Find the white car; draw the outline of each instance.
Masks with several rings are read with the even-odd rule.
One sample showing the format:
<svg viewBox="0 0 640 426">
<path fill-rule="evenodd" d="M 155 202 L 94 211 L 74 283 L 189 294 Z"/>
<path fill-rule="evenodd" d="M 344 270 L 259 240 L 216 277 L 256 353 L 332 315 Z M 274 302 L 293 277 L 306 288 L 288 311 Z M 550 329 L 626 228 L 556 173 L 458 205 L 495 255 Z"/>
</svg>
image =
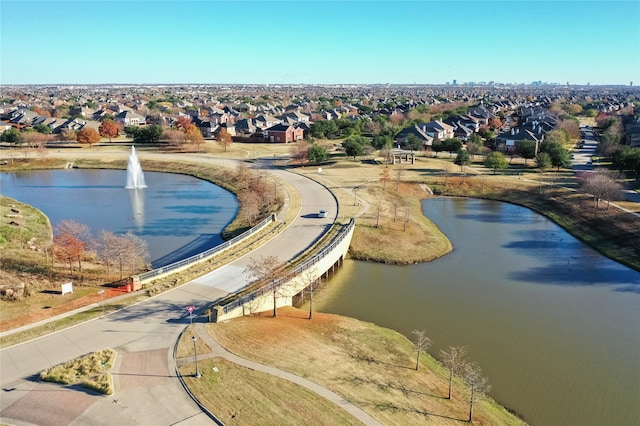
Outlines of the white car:
<svg viewBox="0 0 640 426">
<path fill-rule="evenodd" d="M 328 217 L 328 213 L 327 210 L 320 210 L 318 214 L 319 219 L 320 218 L 324 218 Z"/>
</svg>

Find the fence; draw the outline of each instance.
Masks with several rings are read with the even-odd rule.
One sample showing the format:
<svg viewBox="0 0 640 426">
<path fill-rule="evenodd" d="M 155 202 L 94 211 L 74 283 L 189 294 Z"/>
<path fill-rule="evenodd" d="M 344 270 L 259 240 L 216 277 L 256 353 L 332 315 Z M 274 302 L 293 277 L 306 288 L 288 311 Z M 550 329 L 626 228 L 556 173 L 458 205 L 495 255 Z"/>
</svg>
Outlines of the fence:
<svg viewBox="0 0 640 426">
<path fill-rule="evenodd" d="M 329 244 L 324 247 L 311 258 L 291 270 L 286 277 L 281 278 L 269 286 L 262 287 L 242 297 L 228 303 L 223 306 L 223 312 L 226 314 L 238 307 L 250 302 L 263 295 L 272 292 L 276 288 L 288 282 L 294 277 L 304 271 L 309 269 L 334 250 L 349 234 L 352 229 L 355 225 L 355 220 L 352 218 L 347 226 L 342 229 L 339 233 Z"/>
<path fill-rule="evenodd" d="M 231 247 L 242 240 L 259 231 L 269 224 L 276 221 L 276 214 L 271 214 L 271 215 L 252 228 L 241 234 L 217 246 L 198 254 L 174 263 L 146 272 L 139 274 L 140 282 L 144 281 L 196 263 L 208 258 Z"/>
</svg>

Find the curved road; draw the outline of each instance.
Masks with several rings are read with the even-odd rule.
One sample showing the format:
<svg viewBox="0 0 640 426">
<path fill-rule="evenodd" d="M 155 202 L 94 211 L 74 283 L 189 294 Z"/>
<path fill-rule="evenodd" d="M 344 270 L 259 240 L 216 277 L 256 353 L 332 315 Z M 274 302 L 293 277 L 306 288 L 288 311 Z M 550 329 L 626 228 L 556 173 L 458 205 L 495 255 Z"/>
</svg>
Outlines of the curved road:
<svg viewBox="0 0 640 426">
<path fill-rule="evenodd" d="M 59 425 L 63 424 L 78 425 L 149 424 L 160 425 L 179 424 L 183 425 L 210 424 L 210 420 L 186 394 L 176 376 L 172 349 L 179 334 L 190 321 L 185 307 L 194 305 L 198 311 L 218 299 L 246 285 L 247 278 L 243 271 L 253 257 L 276 255 L 282 261 L 289 260 L 310 246 L 330 228 L 337 214 L 337 201 L 326 188 L 307 178 L 281 170 L 271 170 L 280 179 L 285 180 L 298 191 L 302 199 L 302 206 L 295 219 L 285 230 L 254 252 L 182 286 L 144 302 L 80 325 L 15 346 L 0 351 L 0 422 L 15 424 Z M 114 376 L 117 393 L 112 397 L 97 396 L 75 389 L 39 382 L 36 375 L 42 370 L 73 358 L 107 347 L 115 348 L 119 354 Z M 231 163 L 231 161 L 198 156 L 189 156 L 190 160 L 214 164 Z M 137 152 L 142 159 L 161 158 L 167 155 Z M 328 218 L 318 218 L 317 213 L 320 208 L 328 210 Z M 125 159 L 128 153 L 118 151 L 117 155 Z M 104 152 L 85 154 L 105 157 Z"/>
</svg>

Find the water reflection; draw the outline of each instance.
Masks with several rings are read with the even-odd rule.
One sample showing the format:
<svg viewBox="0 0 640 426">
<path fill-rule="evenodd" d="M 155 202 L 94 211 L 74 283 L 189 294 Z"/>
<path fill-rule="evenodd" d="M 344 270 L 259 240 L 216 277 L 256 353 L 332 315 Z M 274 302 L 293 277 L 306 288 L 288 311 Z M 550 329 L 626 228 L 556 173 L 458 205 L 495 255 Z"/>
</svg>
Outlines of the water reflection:
<svg viewBox="0 0 640 426">
<path fill-rule="evenodd" d="M 144 211 L 145 191 L 137 188 L 133 188 L 128 190 L 132 213 L 132 216 L 138 232 L 141 232 L 145 222 Z"/>
<path fill-rule="evenodd" d="M 480 364 L 493 386 L 492 396 L 536 425 L 636 425 L 640 416 L 640 314 L 640 273 L 607 259 L 569 235 L 549 220 L 527 209 L 505 203 L 467 199 L 429 199 L 423 203 L 425 214 L 445 232 L 455 246 L 453 252 L 432 262 L 406 267 L 347 261 L 314 304 L 318 310 L 350 316 L 397 330 L 409 337 L 413 329 L 425 329 L 433 341 L 432 354 L 453 345 L 466 345 L 472 358 Z"/>
<path fill-rule="evenodd" d="M 2 194 L 34 206 L 44 212 L 54 226 L 61 221 L 71 219 L 89 226 L 95 235 L 104 229 L 117 234 L 123 234 L 130 230 L 148 243 L 152 266 L 163 266 L 165 261 L 181 260 L 181 256 L 195 254 L 193 250 L 203 250 L 221 243 L 220 233 L 237 213 L 237 202 L 233 194 L 208 182 L 190 176 L 164 173 L 145 172 L 146 189 L 124 189 L 122 184 L 126 179 L 126 172 L 121 170 L 86 170 L 70 169 L 7 173 L 0 173 L 0 187 Z"/>
</svg>

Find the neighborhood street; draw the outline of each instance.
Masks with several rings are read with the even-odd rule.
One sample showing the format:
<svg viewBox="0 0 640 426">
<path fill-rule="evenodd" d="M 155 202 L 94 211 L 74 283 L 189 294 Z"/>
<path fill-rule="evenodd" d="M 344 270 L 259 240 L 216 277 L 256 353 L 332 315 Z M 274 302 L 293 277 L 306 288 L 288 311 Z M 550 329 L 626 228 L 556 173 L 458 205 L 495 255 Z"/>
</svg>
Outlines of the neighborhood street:
<svg viewBox="0 0 640 426">
<path fill-rule="evenodd" d="M 311 180 L 287 171 L 271 170 L 276 177 L 286 181 L 298 191 L 302 199 L 302 206 L 295 219 L 285 230 L 254 252 L 189 283 L 144 302 L 80 325 L 0 351 L 0 422 L 12 424 L 36 424 L 40 425 L 81 424 L 102 425 L 125 424 L 205 424 L 212 422 L 187 395 L 176 376 L 173 355 L 173 347 L 180 333 L 190 322 L 186 306 L 194 305 L 197 313 L 217 299 L 246 285 L 248 277 L 243 272 L 250 259 L 261 256 L 276 255 L 282 262 L 291 259 L 307 248 L 328 230 L 337 215 L 337 202 L 326 188 Z M 114 371 L 115 395 L 108 397 L 91 394 L 78 389 L 39 382 L 38 374 L 41 370 L 85 354 L 108 347 L 116 349 L 119 355 Z M 222 160 L 199 156 L 188 156 L 192 161 L 231 164 L 232 160 Z M 140 158 L 156 159 L 163 154 L 143 153 Z M 327 218 L 317 218 L 318 209 L 326 209 L 329 213 Z M 106 156 L 96 152 L 87 155 Z M 126 155 L 120 152 L 112 155 Z"/>
<path fill-rule="evenodd" d="M 592 160 L 596 154 L 598 143 L 591 127 L 585 126 L 581 126 L 580 130 L 583 132 L 582 143 L 572 156 L 572 167 L 576 172 L 594 170 L 594 166 L 599 166 L 599 160 L 595 160 L 594 164 Z M 626 189 L 622 191 L 625 200 L 633 202 L 640 203 L 640 193 L 634 190 Z"/>
</svg>

